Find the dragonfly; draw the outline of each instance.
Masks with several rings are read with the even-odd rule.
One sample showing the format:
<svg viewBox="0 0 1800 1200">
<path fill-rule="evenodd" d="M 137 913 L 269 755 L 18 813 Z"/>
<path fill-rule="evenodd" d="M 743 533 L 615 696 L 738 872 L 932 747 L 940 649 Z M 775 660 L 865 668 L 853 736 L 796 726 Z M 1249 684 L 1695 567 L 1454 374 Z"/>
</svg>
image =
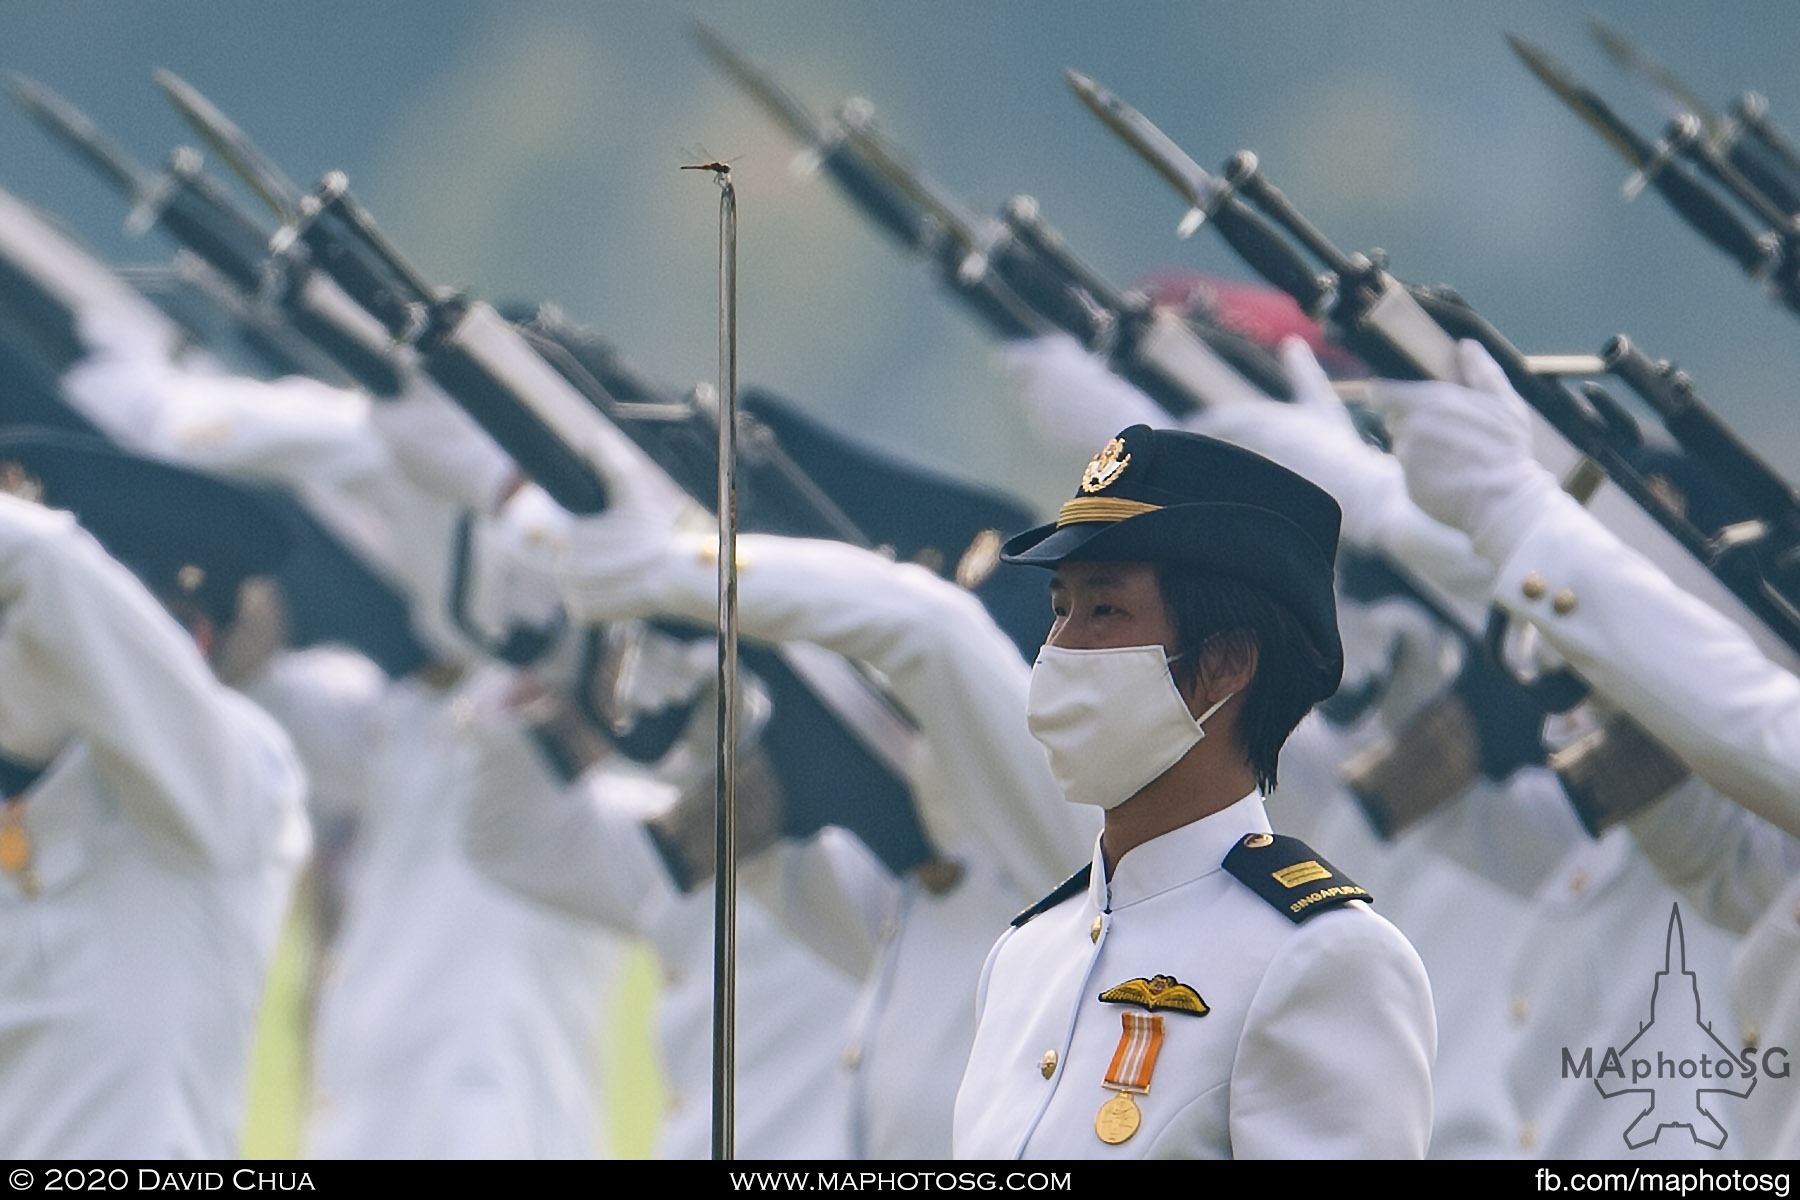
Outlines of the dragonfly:
<svg viewBox="0 0 1800 1200">
<path fill-rule="evenodd" d="M 731 163 L 736 162 L 741 155 L 727 160 L 712 160 L 703 147 L 687 148 L 687 157 L 704 159 L 708 161 L 683 164 L 679 169 L 709 171 L 722 180 L 730 175 Z"/>
</svg>

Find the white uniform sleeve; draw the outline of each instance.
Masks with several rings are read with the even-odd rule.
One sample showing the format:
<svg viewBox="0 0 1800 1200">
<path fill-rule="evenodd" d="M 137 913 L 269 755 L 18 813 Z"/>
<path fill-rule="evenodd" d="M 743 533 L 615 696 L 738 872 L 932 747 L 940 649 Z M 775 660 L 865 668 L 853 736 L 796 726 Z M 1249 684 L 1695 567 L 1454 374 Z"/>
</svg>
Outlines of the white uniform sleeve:
<svg viewBox="0 0 1800 1200">
<path fill-rule="evenodd" d="M 479 801 L 466 806 L 463 845 L 471 860 L 485 875 L 517 894 L 621 933 L 641 935 L 652 926 L 661 907 L 677 903 L 679 895 L 642 824 L 645 816 L 673 800 L 672 788 L 642 777 L 599 768 L 566 786 L 552 776 L 527 734 L 512 724 L 486 719 L 475 726 L 474 778 L 470 791 Z"/>
<path fill-rule="evenodd" d="M 1410 836 L 1416 838 L 1419 847 L 1446 857 L 1518 897 L 1529 900 L 1563 862 L 1570 846 L 1589 838 L 1555 773 L 1545 767 L 1527 767 L 1498 782 L 1479 779 L 1461 796 L 1424 820 Z"/>
<path fill-rule="evenodd" d="M 1233 1158 L 1423 1158 L 1432 1128 L 1432 1072 L 1436 1051 L 1436 1024 L 1429 982 L 1417 954 L 1394 927 L 1368 910 L 1354 907 L 1310 921 L 1272 960 L 1250 1008 L 1230 1081 L 1230 1136 Z"/>
<path fill-rule="evenodd" d="M 130 819 L 180 852 L 221 865 L 252 861 L 268 842 L 281 809 L 295 804 L 305 782 L 290 742 L 273 720 L 216 680 L 191 640 L 125 567 L 113 560 L 69 515 L 0 494 L 0 745 L 14 747 L 46 728 L 66 730 L 83 738 Z"/>
<path fill-rule="evenodd" d="M 1166 426 L 1171 422 L 1167 413 L 1136 387 L 1111 371 L 1104 362 L 1063 332 L 1040 337 L 1009 342 L 998 351 L 997 358 L 1003 371 L 1016 387 L 1035 427 L 1047 438 L 1076 452 L 1091 454 L 1121 430 L 1135 424 Z"/>
<path fill-rule="evenodd" d="M 853 978 L 862 979 L 874 969 L 882 938 L 882 923 L 891 916 L 899 899 L 899 883 L 858 839 L 841 829 L 828 828 L 806 843 L 783 841 L 741 865 L 740 880 L 793 938 Z"/>
<path fill-rule="evenodd" d="M 1713 608 L 1677 587 L 1662 571 L 1622 543 L 1574 501 L 1556 495 L 1545 505 L 1497 575 L 1497 602 L 1541 629 L 1546 640 L 1592 685 L 1625 711 L 1696 773 L 1732 799 L 1792 834 L 1800 835 L 1800 678 L 1769 660 L 1740 627 Z"/>
<path fill-rule="evenodd" d="M 391 469 L 387 449 L 369 424 L 368 397 L 298 375 L 272 381 L 193 370 L 159 355 L 102 353 L 86 358 L 63 376 L 63 391 L 72 404 L 114 440 L 144 454 L 272 482 L 343 486 Z"/>
<path fill-rule="evenodd" d="M 922 816 L 939 846 L 978 836 L 1024 895 L 1039 895 L 1060 883 L 1091 849 L 1098 814 L 1065 803 L 1025 719 L 1029 668 L 973 595 L 917 566 L 899 564 L 843 543 L 750 535 L 739 539 L 739 619 L 742 636 L 770 642 L 809 641 L 879 670 L 923 733 L 925 752 L 912 777 Z M 648 563 L 597 562 L 571 547 L 566 593 L 573 609 L 593 615 L 642 615 L 651 609 L 710 623 L 716 617 L 716 566 L 707 551 L 717 542 L 700 536 Z M 622 605 L 628 613 L 593 612 L 595 605 L 606 610 Z"/>
<path fill-rule="evenodd" d="M 1235 443 L 1285 466 L 1325 489 L 1341 504 L 1344 541 L 1398 565 L 1415 580 L 1435 590 L 1437 600 L 1453 607 L 1469 628 L 1479 629 L 1485 617 L 1492 580 L 1491 566 L 1477 556 L 1466 534 L 1432 519 L 1408 494 L 1405 473 L 1399 460 L 1364 440 L 1325 374 L 1302 339 L 1289 336 L 1281 346 L 1282 362 L 1296 399 L 1290 404 L 1262 398 L 1210 406 L 1186 419 L 1185 428 Z"/>
<path fill-rule="evenodd" d="M 1800 840 L 1737 806 L 1692 775 L 1663 798 L 1628 819 L 1627 824 L 1639 849 L 1668 883 L 1694 904 L 1705 919 L 1733 933 L 1746 933 L 1800 871 Z"/>
</svg>

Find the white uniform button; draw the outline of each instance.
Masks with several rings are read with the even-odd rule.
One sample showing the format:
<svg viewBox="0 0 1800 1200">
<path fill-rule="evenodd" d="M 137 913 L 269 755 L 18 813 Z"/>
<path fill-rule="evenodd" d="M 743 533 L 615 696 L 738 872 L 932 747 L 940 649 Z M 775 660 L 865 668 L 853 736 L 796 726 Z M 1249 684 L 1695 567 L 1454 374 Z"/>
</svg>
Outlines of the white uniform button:
<svg viewBox="0 0 1800 1200">
<path fill-rule="evenodd" d="M 861 1047 L 855 1043 L 845 1046 L 842 1056 L 842 1064 L 846 1070 L 857 1071 L 860 1067 L 862 1059 Z"/>
<path fill-rule="evenodd" d="M 1748 1049 L 1754 1049 L 1758 1047 L 1760 1039 L 1760 1030 L 1757 1025 L 1749 1024 L 1742 1029 L 1742 1045 Z"/>
<path fill-rule="evenodd" d="M 1524 1024 L 1529 1017 L 1530 1005 L 1528 997 L 1522 993 L 1512 995 L 1510 1006 L 1510 1014 L 1514 1024 Z"/>
<path fill-rule="evenodd" d="M 1568 881 L 1568 885 L 1571 895 L 1579 897 L 1585 893 L 1589 885 L 1589 879 L 1585 872 L 1577 871 L 1572 873 Z"/>
<path fill-rule="evenodd" d="M 1096 915 L 1094 918 L 1090 928 L 1090 941 L 1097 944 L 1103 928 L 1103 917 Z"/>
<path fill-rule="evenodd" d="M 1057 1052 L 1053 1049 L 1045 1052 L 1040 1060 L 1039 1069 L 1041 1074 L 1046 1080 L 1054 1075 L 1058 1061 Z"/>
<path fill-rule="evenodd" d="M 1526 1122 L 1521 1126 L 1518 1137 L 1519 1145 L 1522 1150 L 1529 1151 L 1537 1146 L 1539 1137 L 1536 1125 L 1531 1122 Z"/>
</svg>

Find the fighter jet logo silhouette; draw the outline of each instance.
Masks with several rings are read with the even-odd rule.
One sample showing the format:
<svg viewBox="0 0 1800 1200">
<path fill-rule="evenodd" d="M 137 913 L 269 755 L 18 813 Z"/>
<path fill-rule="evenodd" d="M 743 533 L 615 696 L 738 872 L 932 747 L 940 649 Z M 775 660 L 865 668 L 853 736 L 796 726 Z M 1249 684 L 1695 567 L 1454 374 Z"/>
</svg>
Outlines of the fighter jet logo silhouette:
<svg viewBox="0 0 1800 1200">
<path fill-rule="evenodd" d="M 1696 1143 L 1717 1149 L 1722 1147 L 1729 1136 L 1710 1108 L 1716 1096 L 1747 1098 L 1755 1085 L 1755 1075 L 1740 1062 L 1740 1056 L 1714 1034 L 1711 1024 L 1702 1018 L 1697 977 L 1685 965 L 1685 936 L 1677 904 L 1672 909 L 1666 941 L 1664 967 L 1654 977 L 1649 1020 L 1640 1023 L 1639 1031 L 1625 1046 L 1608 1053 L 1593 1079 L 1603 1098 L 1638 1097 L 1642 1107 L 1623 1134 L 1627 1147 L 1635 1150 L 1657 1142 L 1666 1128 L 1686 1127 Z"/>
</svg>

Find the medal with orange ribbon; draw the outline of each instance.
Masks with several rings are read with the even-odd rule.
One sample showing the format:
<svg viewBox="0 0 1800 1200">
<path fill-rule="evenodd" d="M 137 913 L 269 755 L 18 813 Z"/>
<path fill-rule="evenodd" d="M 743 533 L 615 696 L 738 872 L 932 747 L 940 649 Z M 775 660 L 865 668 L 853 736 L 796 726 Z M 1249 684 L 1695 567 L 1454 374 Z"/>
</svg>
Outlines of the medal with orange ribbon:
<svg viewBox="0 0 1800 1200">
<path fill-rule="evenodd" d="M 1127 1010 L 1121 1013 L 1122 1035 L 1102 1085 L 1116 1093 L 1098 1109 L 1095 1120 L 1096 1133 L 1104 1143 L 1117 1145 L 1131 1138 L 1141 1125 L 1141 1112 L 1132 1096 L 1147 1094 L 1163 1038 L 1163 1018 L 1161 1014 Z"/>
<path fill-rule="evenodd" d="M 0 806 L 0 870 L 17 879 L 21 888 L 27 896 L 34 896 L 38 890 L 37 878 L 32 868 L 33 850 L 31 838 L 23 823 L 24 803 L 15 797 Z"/>
</svg>

